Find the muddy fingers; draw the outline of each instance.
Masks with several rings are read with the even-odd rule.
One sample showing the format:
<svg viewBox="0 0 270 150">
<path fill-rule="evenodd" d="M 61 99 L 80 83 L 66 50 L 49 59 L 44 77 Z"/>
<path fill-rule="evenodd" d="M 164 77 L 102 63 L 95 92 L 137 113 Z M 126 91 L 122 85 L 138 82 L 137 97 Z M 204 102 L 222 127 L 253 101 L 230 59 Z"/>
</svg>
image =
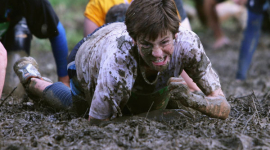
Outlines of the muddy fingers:
<svg viewBox="0 0 270 150">
<path fill-rule="evenodd" d="M 189 100 L 190 94 L 191 93 L 189 89 L 186 85 L 178 83 L 179 82 L 172 82 L 168 87 L 168 88 L 170 91 L 171 96 L 170 99 L 173 100 L 179 101 L 179 102 L 185 106 L 190 107 L 191 105 L 191 101 Z"/>
<path fill-rule="evenodd" d="M 172 77 L 168 80 L 167 85 L 169 85 L 171 83 L 176 83 L 185 84 L 186 86 L 186 84 L 185 80 L 181 77 Z"/>
<path fill-rule="evenodd" d="M 185 93 L 190 92 L 188 86 L 184 84 L 177 82 L 172 82 L 168 85 L 168 89 L 169 91 L 176 90 L 180 91 Z"/>
<path fill-rule="evenodd" d="M 170 91 L 171 96 L 170 99 L 175 104 L 179 105 L 181 104 L 187 107 L 190 107 L 201 112 L 202 113 L 214 118 L 226 119 L 228 117 L 230 110 L 230 106 L 226 100 L 227 99 L 223 96 L 208 97 L 202 93 L 200 91 L 199 93 L 193 92 L 195 93 L 190 92 L 190 91 L 186 85 L 177 83 L 178 82 L 173 82 L 167 87 Z"/>
<path fill-rule="evenodd" d="M 201 112 L 202 113 L 208 115 L 209 117 L 222 119 L 226 119 L 228 116 L 230 112 L 230 106 L 226 100 L 226 98 L 222 96 L 212 97 L 208 97 L 192 93 L 190 99 L 192 102 L 190 107 Z"/>
</svg>

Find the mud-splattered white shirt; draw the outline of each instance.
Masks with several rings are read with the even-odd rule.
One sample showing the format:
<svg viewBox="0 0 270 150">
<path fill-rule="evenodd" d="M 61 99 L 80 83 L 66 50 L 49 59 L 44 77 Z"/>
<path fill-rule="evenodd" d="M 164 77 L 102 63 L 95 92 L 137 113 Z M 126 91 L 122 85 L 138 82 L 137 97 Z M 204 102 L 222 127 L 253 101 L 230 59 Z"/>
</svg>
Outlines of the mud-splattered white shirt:
<svg viewBox="0 0 270 150">
<path fill-rule="evenodd" d="M 98 119 L 105 119 L 111 117 L 113 118 L 121 114 L 121 109 L 127 102 L 130 96 L 131 92 L 144 93 L 152 93 L 167 86 L 167 82 L 170 77 L 178 77 L 182 71 L 184 69 L 197 84 L 205 94 L 208 94 L 220 87 L 219 78 L 213 69 L 209 60 L 205 53 L 202 45 L 197 35 L 191 31 L 180 27 L 178 35 L 174 42 L 174 52 L 167 70 L 163 71 L 158 78 L 157 84 L 149 85 L 144 81 L 138 68 L 138 50 L 133 48 L 133 43 L 131 37 L 129 36 L 124 23 L 113 23 L 100 29 L 96 32 L 80 46 L 75 58 L 77 77 L 85 95 L 86 100 L 91 104 L 89 115 Z"/>
</svg>

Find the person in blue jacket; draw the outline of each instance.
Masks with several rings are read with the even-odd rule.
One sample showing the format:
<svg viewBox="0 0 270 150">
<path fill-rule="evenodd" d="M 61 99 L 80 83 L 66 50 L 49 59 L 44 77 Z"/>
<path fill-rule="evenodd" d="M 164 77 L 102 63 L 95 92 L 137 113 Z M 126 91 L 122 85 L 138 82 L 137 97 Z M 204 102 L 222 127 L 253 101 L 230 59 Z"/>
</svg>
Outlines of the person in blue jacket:
<svg viewBox="0 0 270 150">
<path fill-rule="evenodd" d="M 11 82 L 15 82 L 15 76 L 8 75 L 9 71 L 13 71 L 13 65 L 17 60 L 23 56 L 29 56 L 30 54 L 32 35 L 40 39 L 49 39 L 50 41 L 57 68 L 58 80 L 69 86 L 69 78 L 67 72 L 67 63 L 68 49 L 66 37 L 64 28 L 49 1 L 47 0 L 0 0 L 0 40 L 7 51 L 8 57 L 7 76 L 6 74 L 5 88 L 10 86 L 15 87 L 19 83 L 19 79 L 16 80 L 17 84 Z"/>
</svg>

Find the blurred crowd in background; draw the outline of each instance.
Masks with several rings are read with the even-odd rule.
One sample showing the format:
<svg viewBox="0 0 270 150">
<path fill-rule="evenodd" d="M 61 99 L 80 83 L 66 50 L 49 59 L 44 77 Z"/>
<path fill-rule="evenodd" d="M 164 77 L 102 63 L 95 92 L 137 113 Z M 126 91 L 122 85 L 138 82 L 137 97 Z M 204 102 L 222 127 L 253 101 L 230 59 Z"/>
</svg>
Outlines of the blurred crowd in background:
<svg viewBox="0 0 270 150">
<path fill-rule="evenodd" d="M 0 62 L 0 98 L 2 91 L 7 94 L 20 83 L 13 71 L 13 64 L 22 57 L 31 55 L 31 46 L 32 36 L 41 39 L 47 39 L 49 40 L 57 68 L 58 81 L 62 82 L 69 87 L 69 79 L 67 75 L 67 58 L 69 50 L 66 34 L 70 28 L 64 24 L 65 20 L 61 20 L 61 14 L 57 14 L 58 10 L 54 10 L 49 0 L 42 0 L 38 1 L 30 0 L 0 0 Z M 191 30 L 190 21 L 191 25 L 195 19 L 199 19 L 201 26 L 208 30 L 212 30 L 212 35 L 215 40 L 212 44 L 212 50 L 224 50 L 231 42 L 222 28 L 222 23 L 228 20 L 232 20 L 237 23 L 241 32 L 243 32 L 243 37 L 239 51 L 238 69 L 236 73 L 236 81 L 244 81 L 247 77 L 247 72 L 252 61 L 252 57 L 257 47 L 261 31 L 269 32 L 270 28 L 270 12 L 268 0 L 195 0 L 191 1 L 185 0 L 174 0 L 182 18 L 182 25 Z M 113 20 L 120 21 L 124 21 L 125 17 L 125 13 L 132 0 L 91 0 L 85 5 L 84 12 L 79 18 L 83 18 L 78 22 L 83 22 L 83 33 L 81 39 L 94 31 L 99 27 Z M 183 10 L 179 10 L 179 6 L 183 7 Z"/>
</svg>

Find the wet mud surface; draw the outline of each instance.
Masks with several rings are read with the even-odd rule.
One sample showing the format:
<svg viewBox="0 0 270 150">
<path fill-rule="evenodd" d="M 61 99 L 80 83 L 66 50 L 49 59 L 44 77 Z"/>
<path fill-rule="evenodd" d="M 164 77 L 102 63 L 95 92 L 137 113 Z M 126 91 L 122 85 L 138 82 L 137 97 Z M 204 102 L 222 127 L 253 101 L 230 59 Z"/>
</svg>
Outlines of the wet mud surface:
<svg viewBox="0 0 270 150">
<path fill-rule="evenodd" d="M 269 119 L 270 97 L 270 55 L 269 51 L 270 47 L 270 43 L 269 34 L 262 34 L 258 48 L 254 55 L 252 64 L 248 74 L 248 79 L 244 82 L 235 82 L 235 75 L 237 67 L 238 51 L 240 44 L 241 34 L 234 31 L 225 32 L 231 40 L 232 45 L 218 50 L 211 50 L 211 43 L 214 40 L 210 38 L 210 33 L 198 33 L 198 34 L 215 69 L 220 77 L 222 88 L 231 106 L 231 112 L 229 118 L 225 120 L 213 119 L 190 109 L 193 119 L 180 114 L 174 114 L 175 118 L 160 118 L 155 120 L 144 117 L 145 116 L 126 118 L 119 120 L 103 123 L 99 125 L 90 125 L 86 119 L 77 117 L 70 113 L 63 111 L 58 112 L 40 102 L 34 102 L 26 97 L 20 98 L 13 96 L 9 97 L 0 108 L 0 149 L 270 149 L 270 123 Z M 56 80 L 54 62 L 51 51 L 34 53 L 32 54 L 37 60 L 40 65 L 41 75 Z M 8 93 L 4 93 L 3 98 L 7 96 Z"/>
</svg>

